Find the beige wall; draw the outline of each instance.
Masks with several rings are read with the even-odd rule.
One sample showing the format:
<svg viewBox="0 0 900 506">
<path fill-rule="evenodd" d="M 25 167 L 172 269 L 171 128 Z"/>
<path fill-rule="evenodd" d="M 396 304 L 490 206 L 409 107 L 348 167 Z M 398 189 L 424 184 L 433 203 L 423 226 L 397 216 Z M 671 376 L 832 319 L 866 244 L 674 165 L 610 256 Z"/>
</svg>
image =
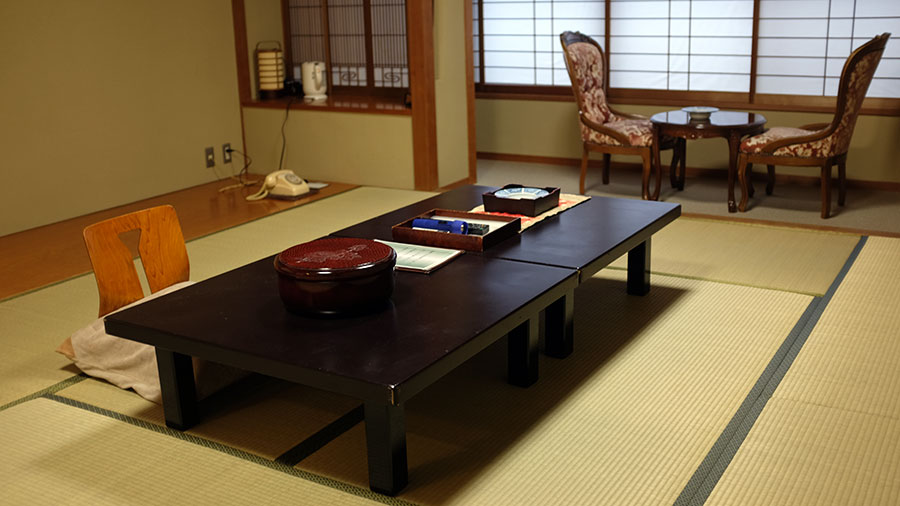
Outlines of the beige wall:
<svg viewBox="0 0 900 506">
<path fill-rule="evenodd" d="M 468 178 L 468 141 L 465 36 L 464 2 L 441 1 L 435 3 L 435 77 L 438 177 L 440 187 Z"/>
<path fill-rule="evenodd" d="M 287 144 L 284 167 L 307 179 L 409 189 L 414 189 L 411 126 L 411 117 L 404 115 L 387 115 L 296 109 L 291 111 L 285 129 Z M 277 170 L 281 151 L 281 128 L 285 110 L 249 107 L 244 109 L 244 116 L 247 151 L 254 160 L 250 172 L 262 174 Z"/>
<path fill-rule="evenodd" d="M 0 236 L 214 180 L 214 171 L 205 167 L 203 147 L 214 146 L 218 168 L 223 175 L 221 144 L 240 146 L 241 138 L 231 4 L 226 0 L 100 0 L 69 2 L 34 0 L 0 3 L 0 135 L 3 181 L 0 190 Z"/>
<path fill-rule="evenodd" d="M 478 99 L 476 103 L 477 131 L 477 151 L 482 152 L 581 159 L 581 147 L 576 105 L 572 102 Z M 900 159 L 900 116 L 861 116 L 857 123 L 848 157 L 848 179 L 900 183 L 900 171 L 897 166 Z M 727 145 L 725 139 L 705 139 L 688 142 L 688 167 L 726 168 L 728 164 Z M 795 126 L 832 120 L 832 115 L 824 114 L 762 111 L 770 126 Z M 617 106 L 623 111 L 650 115 L 668 108 L 658 106 Z M 818 172 L 814 169 L 779 167 L 777 173 L 818 176 Z M 638 163 L 638 157 L 614 156 L 613 161 Z"/>
</svg>

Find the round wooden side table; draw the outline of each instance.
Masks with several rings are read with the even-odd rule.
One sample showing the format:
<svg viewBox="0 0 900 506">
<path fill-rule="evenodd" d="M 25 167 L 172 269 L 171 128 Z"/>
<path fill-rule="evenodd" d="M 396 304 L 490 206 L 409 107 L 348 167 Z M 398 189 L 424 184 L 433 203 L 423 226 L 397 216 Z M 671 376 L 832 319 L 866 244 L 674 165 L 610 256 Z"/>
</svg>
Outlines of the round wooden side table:
<svg viewBox="0 0 900 506">
<path fill-rule="evenodd" d="M 661 168 L 658 148 L 661 137 L 666 136 L 690 139 L 721 137 L 727 139 L 729 151 L 728 184 L 728 212 L 736 212 L 736 203 L 734 195 L 735 177 L 737 173 L 736 161 L 741 140 L 744 136 L 757 134 L 763 132 L 766 119 L 763 115 L 751 112 L 723 111 L 715 111 L 705 120 L 692 120 L 687 112 L 680 110 L 656 113 L 650 118 L 655 136 L 652 150 L 657 172 L 655 193 L 652 198 L 656 201 L 660 190 Z M 671 183 L 673 187 L 683 190 L 684 184 L 685 161 L 683 157 L 677 177 L 673 171 L 670 175 Z"/>
</svg>

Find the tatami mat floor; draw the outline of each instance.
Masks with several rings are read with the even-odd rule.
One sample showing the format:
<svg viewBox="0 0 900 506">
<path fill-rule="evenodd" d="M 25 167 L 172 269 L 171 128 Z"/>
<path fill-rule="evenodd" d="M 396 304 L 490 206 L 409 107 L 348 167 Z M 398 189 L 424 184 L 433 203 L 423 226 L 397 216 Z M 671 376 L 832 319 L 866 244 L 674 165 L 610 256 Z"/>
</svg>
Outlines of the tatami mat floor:
<svg viewBox="0 0 900 506">
<path fill-rule="evenodd" d="M 506 385 L 503 374 L 504 350 L 503 342 L 409 402 L 407 422 L 411 483 L 399 496 L 422 504 L 672 504 L 810 300 L 810 296 L 674 277 L 655 276 L 653 297 L 637 298 L 625 295 L 625 272 L 612 270 L 581 285 L 576 293 L 576 352 L 565 360 L 542 359 L 540 382 L 525 390 Z M 363 427 L 357 427 L 301 463 L 298 467 L 365 487 L 366 462 L 351 457 L 365 450 Z M 714 306 L 721 314 L 713 322 L 696 316 Z M 770 316 L 760 326 L 745 325 L 761 312 Z"/>
<path fill-rule="evenodd" d="M 900 360 L 900 320 L 897 316 L 897 301 L 900 297 L 897 281 L 900 277 L 900 241 L 870 237 L 788 371 L 710 496 L 709 504 L 789 504 L 793 505 L 900 504 L 900 376 L 897 365 Z"/>
<path fill-rule="evenodd" d="M 653 236 L 652 268 L 654 272 L 724 282 L 817 295 L 824 294 L 859 240 L 859 235 L 794 229 L 764 225 L 727 222 L 718 220 L 682 218 L 666 227 Z M 612 263 L 610 267 L 624 269 L 627 265 L 627 258 L 623 256 Z"/>
<path fill-rule="evenodd" d="M 254 376 L 219 395 L 203 422 L 183 435 L 162 426 L 161 407 L 96 379 L 76 377 L 77 371 L 52 350 L 67 334 L 94 319 L 97 298 L 90 275 L 0 302 L 0 344 L 10 352 L 0 358 L 0 448 L 0 504 L 358 504 L 363 503 L 492 504 L 897 504 L 900 497 L 900 412 L 900 350 L 893 337 L 900 334 L 900 316 L 896 315 L 899 239 L 718 221 L 681 218 L 654 238 L 652 292 L 643 298 L 625 295 L 623 269 L 616 263 L 580 286 L 576 295 L 576 352 L 565 360 L 541 358 L 541 381 L 526 390 L 505 383 L 505 347 L 499 342 L 409 402 L 407 424 L 411 484 L 393 499 L 367 491 L 363 425 L 358 424 L 292 468 L 276 460 L 310 434 L 357 406 L 355 400 Z M 303 240 L 317 237 L 372 215 L 427 197 L 427 193 L 361 188 L 188 243 L 193 277 L 197 281 Z M 795 360 L 785 361 L 782 355 L 796 340 Z M 704 467 L 708 460 L 724 461 L 720 470 Z M 759 388 L 760 381 L 772 385 L 773 393 Z"/>
<path fill-rule="evenodd" d="M 99 298 L 93 275 L 87 274 L 52 286 L 19 295 L 0 302 L 0 327 L 6 353 L 0 355 L 0 374 L 4 388 L 0 389 L 0 406 L 30 393 L 47 387 L 72 374 L 73 368 L 61 354 L 45 352 L 55 349 L 61 341 L 75 330 L 87 325 L 96 319 Z M 302 242 L 309 241 L 358 222 L 433 195 L 433 193 L 367 187 L 354 189 L 341 194 L 187 242 L 192 281 L 199 281 Z"/>
<path fill-rule="evenodd" d="M 73 504 L 83 505 L 170 504 L 224 505 L 273 504 L 345 505 L 372 504 L 373 500 L 284 472 L 210 448 L 48 399 L 35 399 L 0 412 L 0 442 L 5 450 L 0 462 L 0 504 L 16 505 Z"/>
</svg>

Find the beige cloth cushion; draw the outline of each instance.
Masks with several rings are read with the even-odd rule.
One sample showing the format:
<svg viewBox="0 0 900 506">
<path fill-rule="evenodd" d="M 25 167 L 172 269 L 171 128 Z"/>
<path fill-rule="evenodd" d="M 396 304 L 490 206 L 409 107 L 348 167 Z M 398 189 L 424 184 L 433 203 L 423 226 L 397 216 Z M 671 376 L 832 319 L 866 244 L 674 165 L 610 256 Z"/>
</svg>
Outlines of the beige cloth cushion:
<svg viewBox="0 0 900 506">
<path fill-rule="evenodd" d="M 627 137 L 631 146 L 642 146 L 651 147 L 654 139 L 652 125 L 649 119 L 619 119 L 618 116 L 615 120 L 604 123 L 603 126 L 616 131 Z M 623 145 L 619 141 L 614 138 L 593 130 L 583 123 L 581 124 L 583 140 L 602 145 Z"/>
<path fill-rule="evenodd" d="M 773 141 L 791 138 L 798 138 L 821 132 L 789 127 L 772 127 L 762 134 L 746 138 L 741 144 L 740 151 L 748 153 L 762 153 L 762 147 Z M 825 157 L 834 155 L 834 142 L 835 138 L 833 135 L 809 142 L 790 144 L 776 149 L 772 154 L 778 156 L 807 157 Z"/>
<path fill-rule="evenodd" d="M 87 326 L 78 330 L 62 343 L 57 350 L 72 360 L 78 368 L 88 375 L 103 379 L 123 389 L 132 389 L 141 396 L 155 403 L 161 403 L 161 395 L 155 350 L 153 346 L 113 336 L 105 333 L 103 318 L 99 318 Z M 203 398 L 247 375 L 245 372 L 217 364 L 194 359 L 194 372 L 198 398 Z M 120 311 L 193 284 L 191 281 L 177 283 L 113 312 Z"/>
</svg>

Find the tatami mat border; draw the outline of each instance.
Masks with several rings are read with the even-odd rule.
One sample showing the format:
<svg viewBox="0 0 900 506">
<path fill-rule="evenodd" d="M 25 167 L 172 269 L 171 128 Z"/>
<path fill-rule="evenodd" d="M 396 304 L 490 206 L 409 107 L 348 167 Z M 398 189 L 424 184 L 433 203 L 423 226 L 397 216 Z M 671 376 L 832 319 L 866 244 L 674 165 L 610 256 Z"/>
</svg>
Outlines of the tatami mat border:
<svg viewBox="0 0 900 506">
<path fill-rule="evenodd" d="M 320 449 L 327 444 L 351 429 L 356 425 L 364 421 L 364 405 L 359 405 L 327 426 L 287 451 L 275 459 L 276 462 L 288 466 L 295 466 L 312 454 Z"/>
<path fill-rule="evenodd" d="M 43 397 L 58 392 L 82 381 L 88 379 L 87 375 L 81 372 L 80 374 L 74 375 L 46 388 L 0 406 L 0 411 L 10 408 L 14 406 L 34 399 Z"/>
<path fill-rule="evenodd" d="M 16 293 L 5 298 L 0 299 L 0 303 L 4 303 L 39 291 L 56 286 L 61 284 L 93 274 L 93 271 L 89 271 L 84 273 L 78 274 L 62 279 L 41 286 Z"/>
<path fill-rule="evenodd" d="M 75 400 L 49 393 L 41 395 L 32 395 L 28 398 L 43 397 L 76 408 L 81 409 L 177 439 L 213 450 L 287 474 L 350 494 L 389 505 L 414 506 L 414 503 L 401 499 L 387 496 L 359 487 L 315 474 L 260 457 L 256 455 L 220 443 L 155 424 L 113 411 Z M 23 398 L 15 403 L 24 402 L 27 398 Z"/>
<path fill-rule="evenodd" d="M 704 504 L 735 455 L 770 398 L 802 348 L 832 297 L 861 251 L 868 237 L 862 236 L 833 282 L 823 296 L 814 298 L 778 350 L 750 392 L 674 503 L 675 506 L 698 506 Z"/>
</svg>

